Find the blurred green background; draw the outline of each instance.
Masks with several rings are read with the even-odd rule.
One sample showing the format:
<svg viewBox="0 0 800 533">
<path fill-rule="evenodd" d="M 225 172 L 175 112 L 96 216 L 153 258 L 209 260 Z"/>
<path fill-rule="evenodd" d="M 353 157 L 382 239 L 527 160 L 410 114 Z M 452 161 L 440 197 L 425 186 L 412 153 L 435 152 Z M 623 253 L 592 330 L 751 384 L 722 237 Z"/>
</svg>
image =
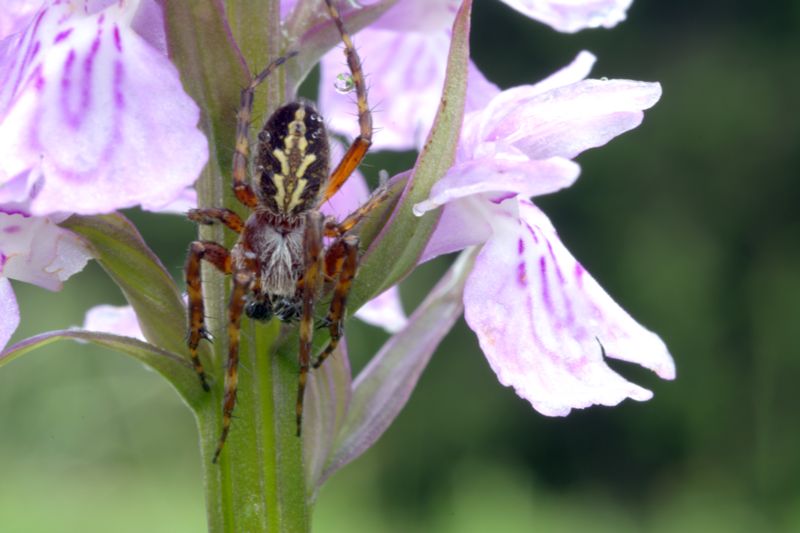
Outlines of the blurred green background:
<svg viewBox="0 0 800 533">
<path fill-rule="evenodd" d="M 656 392 L 652 401 L 575 412 L 565 419 L 547 419 L 498 383 L 462 320 L 442 344 L 404 412 L 376 446 L 323 487 L 315 511 L 316 532 L 737 531 L 800 531 L 800 435 L 797 392 L 800 375 L 800 200 L 797 97 L 800 92 L 800 3 L 795 1 L 751 2 L 635 1 L 627 21 L 617 28 L 562 35 L 521 16 L 495 0 L 475 0 L 472 56 L 488 77 L 504 88 L 536 81 L 569 62 L 583 48 L 600 58 L 591 76 L 661 81 L 665 93 L 640 128 L 578 158 L 584 172 L 575 187 L 536 202 L 550 215 L 568 247 L 623 306 L 666 341 L 677 363 L 678 380 L 669 383 L 631 365 L 612 363 L 615 369 Z M 198 532 L 206 528 L 193 417 L 162 379 L 123 356 L 82 345 L 60 343 L 20 359 L 0 372 L 0 532 Z M 84 311 L 99 302 L 123 304 L 121 295 L 96 265 L 91 265 L 56 294 L 16 282 L 24 322 L 14 339 L 81 323 Z M 132 212 L 146 239 L 178 278 L 193 226 L 177 218 Z M 360 367 L 384 340 L 383 333 L 352 321 L 347 327 L 354 367 Z M 402 288 L 409 311 L 447 266 L 447 258 L 423 266 Z M 414 154 L 371 158 L 365 171 L 402 170 Z"/>
</svg>

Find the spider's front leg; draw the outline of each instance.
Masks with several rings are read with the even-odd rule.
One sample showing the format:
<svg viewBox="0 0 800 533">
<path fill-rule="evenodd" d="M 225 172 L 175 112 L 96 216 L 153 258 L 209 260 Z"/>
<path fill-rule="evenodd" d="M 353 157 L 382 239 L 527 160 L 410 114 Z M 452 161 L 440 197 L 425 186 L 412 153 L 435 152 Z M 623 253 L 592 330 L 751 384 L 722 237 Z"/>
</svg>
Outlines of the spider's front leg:
<svg viewBox="0 0 800 533">
<path fill-rule="evenodd" d="M 216 243 L 208 241 L 195 241 L 191 243 L 185 267 L 185 273 L 188 297 L 188 318 L 189 326 L 188 345 L 192 362 L 204 389 L 208 391 L 209 387 L 203 365 L 199 357 L 198 348 L 201 339 L 208 339 L 209 335 L 204 325 L 205 316 L 202 290 L 201 261 L 205 260 L 213 265 L 224 274 L 231 274 L 231 257 L 227 249 Z"/>
</svg>

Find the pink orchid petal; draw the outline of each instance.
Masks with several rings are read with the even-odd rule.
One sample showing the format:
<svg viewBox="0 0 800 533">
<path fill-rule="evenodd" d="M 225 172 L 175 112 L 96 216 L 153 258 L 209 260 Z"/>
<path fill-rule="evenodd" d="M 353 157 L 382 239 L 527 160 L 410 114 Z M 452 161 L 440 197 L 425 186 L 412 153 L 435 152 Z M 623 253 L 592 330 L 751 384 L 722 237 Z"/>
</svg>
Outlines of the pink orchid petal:
<svg viewBox="0 0 800 533">
<path fill-rule="evenodd" d="M 567 159 L 556 157 L 542 160 L 510 159 L 507 154 L 495 154 L 483 158 L 456 165 L 449 170 L 432 188 L 429 199 L 414 206 L 414 212 L 419 215 L 456 199 L 483 193 L 500 193 L 489 197 L 495 201 L 501 200 L 517 194 L 529 197 L 551 193 L 572 185 L 579 175 L 580 169 L 579 165 Z"/>
<path fill-rule="evenodd" d="M 395 285 L 385 291 L 375 298 L 369 301 L 356 312 L 355 316 L 366 323 L 380 327 L 390 333 L 396 333 L 404 328 L 408 321 L 408 318 L 403 309 L 398 287 Z"/>
<path fill-rule="evenodd" d="M 50 290 L 59 290 L 65 280 L 75 273 L 83 269 L 90 257 L 90 253 L 81 239 L 71 232 L 55 225 L 53 220 L 43 217 L 34 217 L 17 213 L 11 214 L 0 211 L 0 257 L 4 258 L 0 263 L 0 275 L 35 284 Z"/>
<path fill-rule="evenodd" d="M 633 0 L 502 0 L 507 5 L 532 18 L 542 22 L 561 32 L 573 33 L 588 28 L 596 28 L 600 27 L 611 28 L 626 18 L 626 12 Z"/>
<path fill-rule="evenodd" d="M 4 0 L 2 9 L 0 9 L 0 40 L 10 35 L 24 30 L 34 15 L 42 6 L 44 0 Z"/>
<path fill-rule="evenodd" d="M 34 182 L 41 185 L 29 207 L 34 215 L 56 212 L 100 213 L 140 204 L 149 209 L 169 203 L 194 181 L 207 160 L 207 142 L 196 126 L 200 111 L 182 89 L 176 68 L 129 27 L 139 2 L 121 1 L 96 14 L 84 15 L 69 3 L 55 4 L 40 13 L 25 33 L 12 37 L 0 60 L 0 182 L 34 169 L 41 179 Z M 11 198 L 3 191 L 0 202 L 24 201 L 29 198 Z"/>
<path fill-rule="evenodd" d="M 615 137 L 639 125 L 643 117 L 642 111 L 654 105 L 661 96 L 661 84 L 626 80 L 585 80 L 540 94 L 535 91 L 525 95 L 525 87 L 515 90 L 517 105 L 515 110 L 502 117 L 498 117 L 484 137 L 484 142 L 501 142 L 513 145 L 532 159 L 542 159 L 555 156 L 572 158 L 587 149 L 603 145 Z"/>
<path fill-rule="evenodd" d="M 4 277 L 0 277 L 0 352 L 6 345 L 19 324 L 20 319 L 18 306 L 10 283 L 8 279 Z M 0 268 L 2 268 L 2 255 L 0 252 Z"/>
<path fill-rule="evenodd" d="M 146 342 L 135 313 L 131 306 L 115 306 L 103 304 L 93 307 L 86 312 L 83 328 L 90 331 L 109 333 L 135 338 Z"/>
<path fill-rule="evenodd" d="M 436 33 L 445 30 L 450 30 L 455 19 L 456 13 L 461 3 L 461 0 L 399 0 L 378 20 L 370 28 L 403 32 Z"/>
<path fill-rule="evenodd" d="M 495 218 L 495 233 L 482 249 L 465 290 L 465 319 L 478 336 L 482 348 L 502 384 L 513 387 L 520 396 L 530 401 L 535 409 L 548 416 L 564 416 L 574 408 L 583 408 L 593 405 L 615 405 L 627 398 L 643 401 L 652 397 L 651 392 L 626 380 L 606 365 L 600 343 L 609 357 L 637 363 L 654 371 L 663 379 L 674 379 L 675 373 L 674 362 L 660 338 L 640 325 L 617 304 L 608 295 L 563 246 L 545 215 L 530 203 L 520 201 L 519 219 L 515 222 L 513 215 Z"/>
<path fill-rule="evenodd" d="M 153 212 L 185 215 L 188 210 L 198 207 L 197 198 L 197 193 L 194 187 L 187 187 L 168 203 L 157 206 L 148 206 L 146 209 Z"/>
<path fill-rule="evenodd" d="M 355 37 L 368 79 L 368 98 L 373 111 L 374 128 L 373 149 L 403 150 L 420 148 L 427 135 L 438 107 L 445 75 L 446 63 L 450 40 L 449 31 L 443 28 L 434 32 L 404 32 L 369 28 L 362 31 Z M 336 92 L 334 84 L 337 75 L 348 70 L 341 50 L 337 48 L 325 55 L 321 62 L 319 103 L 330 128 L 353 139 L 360 132 L 354 115 L 356 108 L 353 96 Z M 468 89 L 467 110 L 477 108 L 500 91 L 480 73 L 471 61 L 468 72 Z M 452 24 L 453 13 L 448 21 Z"/>
<path fill-rule="evenodd" d="M 419 263 L 423 263 L 438 256 L 458 251 L 470 246 L 486 242 L 493 232 L 491 226 L 486 217 L 481 216 L 487 202 L 482 196 L 473 195 L 452 201 L 444 206 L 438 222 L 420 258 Z"/>
</svg>

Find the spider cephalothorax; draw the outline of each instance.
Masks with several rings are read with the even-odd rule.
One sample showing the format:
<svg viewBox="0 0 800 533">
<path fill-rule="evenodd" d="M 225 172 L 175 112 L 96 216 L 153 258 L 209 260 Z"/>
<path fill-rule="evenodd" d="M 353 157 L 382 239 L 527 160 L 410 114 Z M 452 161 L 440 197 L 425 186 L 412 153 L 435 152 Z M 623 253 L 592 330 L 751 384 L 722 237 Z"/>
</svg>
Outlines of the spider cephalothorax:
<svg viewBox="0 0 800 533">
<path fill-rule="evenodd" d="M 328 328 L 331 340 L 312 365 L 317 368 L 335 349 L 341 337 L 347 296 L 358 265 L 359 239 L 351 231 L 367 214 L 385 199 L 385 191 L 377 192 L 361 207 L 341 221 L 323 215 L 319 209 L 345 182 L 362 160 L 371 143 L 372 125 L 359 58 L 332 0 L 326 0 L 328 12 L 339 30 L 356 92 L 360 133 L 333 172 L 329 174 L 329 143 L 323 120 L 311 104 L 303 101 L 291 102 L 273 112 L 258 135 L 258 147 L 252 183 L 247 182 L 249 143 L 248 134 L 256 87 L 293 54 L 275 60 L 242 90 L 233 163 L 233 188 L 236 198 L 251 211 L 245 222 L 234 212 L 223 207 L 191 210 L 188 217 L 201 224 L 221 223 L 239 235 L 231 251 L 212 241 L 196 241 L 192 243 L 186 265 L 186 279 L 189 298 L 189 350 L 204 389 L 209 389 L 198 351 L 199 341 L 206 336 L 199 262 L 205 260 L 232 277 L 233 285 L 228 311 L 228 361 L 226 367 L 222 432 L 213 461 L 217 460 L 228 434 L 236 398 L 241 313 L 253 319 L 267 321 L 275 317 L 285 322 L 300 321 L 299 365 L 300 369 L 296 412 L 298 436 L 301 429 L 304 391 L 311 360 L 314 309 L 323 284 L 329 280 L 334 286 L 328 313 L 321 323 Z"/>
</svg>

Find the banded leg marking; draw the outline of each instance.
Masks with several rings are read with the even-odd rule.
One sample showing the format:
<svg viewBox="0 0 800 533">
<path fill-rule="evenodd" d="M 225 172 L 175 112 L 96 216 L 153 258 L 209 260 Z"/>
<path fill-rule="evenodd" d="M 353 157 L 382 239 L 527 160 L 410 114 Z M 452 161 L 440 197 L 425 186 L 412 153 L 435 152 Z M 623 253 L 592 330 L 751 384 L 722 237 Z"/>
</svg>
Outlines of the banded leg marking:
<svg viewBox="0 0 800 533">
<path fill-rule="evenodd" d="M 190 209 L 186 216 L 191 220 L 200 224 L 211 225 L 218 221 L 237 234 L 241 233 L 244 227 L 244 223 L 237 213 L 227 208 L 205 208 L 201 209 Z"/>
<path fill-rule="evenodd" d="M 351 38 L 344 25 L 341 15 L 331 0 L 326 0 L 327 9 L 339 32 L 345 47 L 344 51 L 348 66 L 355 86 L 358 111 L 358 117 L 360 133 L 353 142 L 341 161 L 331 175 L 326 188 L 320 199 L 320 204 L 331 198 L 342 186 L 362 161 L 372 143 L 372 135 L 373 131 L 372 118 L 368 105 L 366 85 L 360 59 Z"/>
<path fill-rule="evenodd" d="M 323 216 L 320 212 L 312 211 L 307 214 L 304 239 L 306 251 L 305 257 L 306 271 L 301 281 L 302 285 L 302 314 L 300 323 L 299 334 L 300 341 L 298 358 L 299 362 L 299 376 L 296 409 L 297 435 L 301 435 L 304 398 L 311 358 L 313 335 L 314 306 L 319 289 L 322 283 L 322 274 L 324 269 Z"/>
<path fill-rule="evenodd" d="M 337 280 L 334 290 L 334 294 L 331 303 L 325 322 L 328 326 L 330 334 L 330 340 L 327 346 L 313 364 L 313 368 L 319 368 L 328 356 L 336 350 L 341 339 L 345 314 L 346 301 L 357 270 L 359 242 L 358 237 L 349 234 L 332 245 L 328 254 L 331 258 L 326 257 L 326 266 L 335 270 L 326 272 L 326 275 Z"/>
<path fill-rule="evenodd" d="M 250 291 L 253 275 L 247 272 L 236 272 L 233 277 L 233 286 L 228 311 L 228 336 L 229 340 L 228 357 L 226 368 L 222 424 L 224 424 L 212 462 L 216 463 L 226 441 L 230 428 L 233 411 L 235 407 L 238 381 L 239 344 L 241 320 L 246 295 Z"/>
<path fill-rule="evenodd" d="M 209 390 L 206 374 L 197 349 L 202 338 L 210 338 L 204 324 L 205 317 L 202 290 L 201 260 L 205 260 L 213 265 L 224 274 L 231 274 L 231 259 L 228 250 L 216 243 L 207 241 L 195 241 L 191 243 L 185 267 L 185 274 L 188 297 L 188 311 L 189 333 L 188 344 L 191 360 L 204 390 Z"/>
</svg>

